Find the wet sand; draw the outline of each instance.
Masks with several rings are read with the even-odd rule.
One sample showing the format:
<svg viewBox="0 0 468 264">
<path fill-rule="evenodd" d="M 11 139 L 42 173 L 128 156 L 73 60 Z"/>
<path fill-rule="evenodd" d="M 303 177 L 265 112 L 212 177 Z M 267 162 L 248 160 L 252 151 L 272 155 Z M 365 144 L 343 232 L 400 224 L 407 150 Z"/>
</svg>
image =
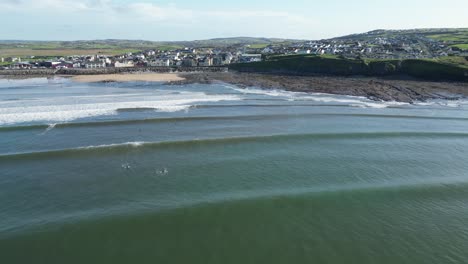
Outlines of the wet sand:
<svg viewBox="0 0 468 264">
<path fill-rule="evenodd" d="M 137 74 L 116 74 L 82 75 L 72 76 L 72 80 L 79 82 L 122 82 L 137 81 L 160 82 L 166 82 L 181 81 L 186 80 L 180 76 L 175 73 L 141 73 Z"/>
</svg>

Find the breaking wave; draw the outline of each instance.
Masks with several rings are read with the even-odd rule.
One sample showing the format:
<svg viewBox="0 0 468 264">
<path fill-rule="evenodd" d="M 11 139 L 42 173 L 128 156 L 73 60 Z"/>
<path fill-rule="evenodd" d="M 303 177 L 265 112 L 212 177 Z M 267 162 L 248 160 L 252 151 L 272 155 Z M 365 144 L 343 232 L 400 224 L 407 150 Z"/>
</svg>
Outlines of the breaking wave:
<svg viewBox="0 0 468 264">
<path fill-rule="evenodd" d="M 398 106 L 406 106 L 410 103 L 397 102 L 393 101 L 389 102 L 385 102 L 373 101 L 368 99 L 364 97 L 352 96 L 335 95 L 319 93 L 312 93 L 296 92 L 281 90 L 272 89 L 272 90 L 265 89 L 251 88 L 240 88 L 233 86 L 225 86 L 236 91 L 242 94 L 250 94 L 263 95 L 275 97 L 280 97 L 284 98 L 289 101 L 309 101 L 325 103 L 337 103 L 355 107 L 372 108 L 384 108 Z"/>
<path fill-rule="evenodd" d="M 16 153 L 0 155 L 0 161 L 6 159 L 40 158 L 62 157 L 68 155 L 75 155 L 92 152 L 106 154 L 112 153 L 125 152 L 133 148 L 146 148 L 153 149 L 169 147 L 184 147 L 197 145 L 202 146 L 222 144 L 233 144 L 255 142 L 268 142 L 282 140 L 302 140 L 307 139 L 324 140 L 351 139 L 355 140 L 362 139 L 389 138 L 468 138 L 468 133 L 448 132 L 374 132 L 376 133 L 368 132 L 361 133 L 347 133 L 325 134 L 321 133 L 301 134 L 282 134 L 262 136 L 240 137 L 197 139 L 182 141 L 139 142 L 131 142 L 111 144 L 87 146 L 83 147 L 37 152 Z"/>
<path fill-rule="evenodd" d="M 148 101 L 144 96 L 133 101 L 109 102 L 78 103 L 68 102 L 68 104 L 61 104 L 57 105 L 51 104 L 47 104 L 32 106 L 20 106 L 0 108 L 0 125 L 8 125 L 20 123 L 37 122 L 49 122 L 53 123 L 66 122 L 84 118 L 117 114 L 119 109 L 132 109 L 141 108 L 152 109 L 163 112 L 175 112 L 189 109 L 195 104 L 205 102 L 213 102 L 239 100 L 240 98 L 235 95 L 208 95 L 204 93 L 188 93 L 181 95 L 168 95 L 157 97 L 152 97 Z"/>
</svg>

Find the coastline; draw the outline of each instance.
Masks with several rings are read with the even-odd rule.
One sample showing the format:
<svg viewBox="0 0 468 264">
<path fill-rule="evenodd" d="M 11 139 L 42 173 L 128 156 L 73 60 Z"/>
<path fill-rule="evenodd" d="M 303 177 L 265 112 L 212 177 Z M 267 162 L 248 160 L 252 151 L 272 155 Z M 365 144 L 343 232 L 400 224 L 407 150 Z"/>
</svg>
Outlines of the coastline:
<svg viewBox="0 0 468 264">
<path fill-rule="evenodd" d="M 196 83 L 207 84 L 219 82 L 235 85 L 242 88 L 254 86 L 265 89 L 280 89 L 290 91 L 312 93 L 322 93 L 365 97 L 377 101 L 393 101 L 411 103 L 418 101 L 422 102 L 432 99 L 454 100 L 468 97 L 468 83 L 462 82 L 453 82 L 431 81 L 409 78 L 404 78 L 400 76 L 381 78 L 383 77 L 371 77 L 355 76 L 349 77 L 320 75 L 316 76 L 309 76 L 281 75 L 261 73 L 246 73 L 229 71 L 231 72 L 168 72 L 164 73 L 146 72 L 103 74 L 81 74 L 77 75 L 69 74 L 9 75 L 0 75 L 0 79 L 25 79 L 43 77 L 49 78 L 54 76 L 70 78 L 74 81 L 79 82 L 129 82 L 133 81 L 162 82 L 168 85 L 180 85 Z"/>
<path fill-rule="evenodd" d="M 143 73 L 139 74 L 110 74 L 88 75 L 81 75 L 71 76 L 71 80 L 78 82 L 94 83 L 95 82 L 126 82 L 135 81 L 158 82 L 167 82 L 184 81 L 184 78 L 175 73 Z"/>
<path fill-rule="evenodd" d="M 468 97 L 468 83 L 456 82 L 427 81 L 423 80 L 403 78 L 396 76 L 392 78 L 366 77 L 357 76 L 351 77 L 329 76 L 306 76 L 284 75 L 253 73 L 227 72 L 229 73 L 184 73 L 179 75 L 186 79 L 173 84 L 222 82 L 246 88 L 254 86 L 266 89 L 279 89 L 296 92 L 317 93 L 322 93 L 365 97 L 377 101 L 393 101 L 411 103 L 418 101 L 426 101 L 432 99 L 454 100 Z"/>
</svg>

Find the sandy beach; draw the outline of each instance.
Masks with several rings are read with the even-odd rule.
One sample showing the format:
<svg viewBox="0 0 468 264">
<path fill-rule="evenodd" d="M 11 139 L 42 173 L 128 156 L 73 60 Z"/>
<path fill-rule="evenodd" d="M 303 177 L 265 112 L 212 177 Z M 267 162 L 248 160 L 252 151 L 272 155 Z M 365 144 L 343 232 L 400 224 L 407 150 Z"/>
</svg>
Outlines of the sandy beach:
<svg viewBox="0 0 468 264">
<path fill-rule="evenodd" d="M 185 79 L 179 76 L 175 73 L 143 73 L 139 74 L 117 74 L 83 75 L 72 76 L 72 80 L 79 82 L 121 82 L 138 81 L 161 82 L 183 81 Z"/>
</svg>

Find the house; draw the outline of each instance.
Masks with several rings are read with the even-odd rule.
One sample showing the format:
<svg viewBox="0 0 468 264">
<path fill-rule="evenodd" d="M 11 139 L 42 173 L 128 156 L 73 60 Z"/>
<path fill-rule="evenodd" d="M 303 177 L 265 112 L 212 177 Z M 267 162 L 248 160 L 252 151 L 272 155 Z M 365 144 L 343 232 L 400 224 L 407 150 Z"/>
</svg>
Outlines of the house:
<svg viewBox="0 0 468 264">
<path fill-rule="evenodd" d="M 102 57 L 98 59 L 99 62 L 103 62 L 107 65 L 109 65 L 113 62 L 109 59 L 111 58 L 104 57 Z"/>
<path fill-rule="evenodd" d="M 11 69 L 30 69 L 34 66 L 28 62 L 17 62 L 10 66 Z"/>
<path fill-rule="evenodd" d="M 106 63 L 104 62 L 99 61 L 93 62 L 95 61 L 87 61 L 84 63 L 84 67 L 88 69 L 100 68 L 104 68 L 106 67 Z"/>
<path fill-rule="evenodd" d="M 199 60 L 198 65 L 202 67 L 208 67 L 213 65 L 213 58 L 209 57 L 206 57 L 206 58 Z"/>
<path fill-rule="evenodd" d="M 61 62 L 59 61 L 43 61 L 45 62 L 41 62 L 40 65 L 42 67 L 52 68 L 56 68 L 56 66 L 61 64 Z"/>
<path fill-rule="evenodd" d="M 74 64 L 72 62 L 68 62 L 62 61 L 63 62 L 53 64 L 51 68 L 55 69 L 70 68 L 74 68 Z"/>
<path fill-rule="evenodd" d="M 271 48 L 271 47 L 267 47 L 262 50 L 262 54 L 270 54 L 275 52 L 274 49 Z"/>
<path fill-rule="evenodd" d="M 135 67 L 135 65 L 133 61 L 130 61 L 126 60 L 128 61 L 121 61 L 123 62 L 116 61 L 114 65 L 114 67 L 119 68 L 131 67 Z"/>
<path fill-rule="evenodd" d="M 149 66 L 154 67 L 169 67 L 171 63 L 172 62 L 168 59 L 157 59 L 153 61 L 148 62 Z"/>
<path fill-rule="evenodd" d="M 147 62 L 143 61 L 138 61 L 135 65 L 135 67 L 146 67 L 147 66 Z"/>
<path fill-rule="evenodd" d="M 4 62 L 21 62 L 21 58 L 13 57 L 9 57 L 5 59 Z"/>
<path fill-rule="evenodd" d="M 226 53 L 221 53 L 216 56 L 213 57 L 212 66 L 220 66 L 229 64 L 234 60 L 234 56 L 232 53 L 228 52 Z"/>
<path fill-rule="evenodd" d="M 212 65 L 215 66 L 220 66 L 224 64 L 224 61 L 222 56 L 215 56 L 213 59 Z"/>
<path fill-rule="evenodd" d="M 195 59 L 191 58 L 186 58 L 182 60 L 182 66 L 185 67 L 196 67 L 198 63 Z"/>
<path fill-rule="evenodd" d="M 232 61 L 234 57 L 232 54 L 233 53 L 227 52 L 229 53 L 226 53 L 222 55 L 223 59 L 223 64 L 230 64 Z"/>
<path fill-rule="evenodd" d="M 240 62 L 258 62 L 262 61 L 262 55 L 260 54 L 242 54 L 240 58 Z"/>
</svg>

